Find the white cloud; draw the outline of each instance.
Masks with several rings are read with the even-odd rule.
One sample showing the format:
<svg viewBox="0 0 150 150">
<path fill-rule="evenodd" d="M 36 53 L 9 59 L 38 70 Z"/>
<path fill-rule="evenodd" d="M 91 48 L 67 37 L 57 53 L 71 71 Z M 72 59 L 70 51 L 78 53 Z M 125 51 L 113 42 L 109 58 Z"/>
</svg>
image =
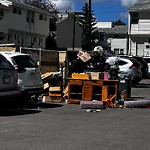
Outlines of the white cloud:
<svg viewBox="0 0 150 150">
<path fill-rule="evenodd" d="M 127 7 L 127 8 L 131 6 L 137 2 L 139 0 L 120 0 L 122 6 Z"/>
<path fill-rule="evenodd" d="M 90 1 L 88 0 L 51 0 L 55 5 L 56 3 L 56 7 L 61 11 L 67 11 L 65 10 L 70 11 L 75 11 L 75 2 L 80 2 L 85 3 Z M 93 2 L 91 3 L 99 2 L 103 2 L 108 1 L 110 0 L 90 0 Z"/>
<path fill-rule="evenodd" d="M 56 6 L 59 10 L 60 11 L 67 11 L 65 10 L 70 11 L 74 11 L 75 9 L 75 5 L 74 1 L 66 0 L 52 0 L 52 2 L 56 4 Z"/>
<path fill-rule="evenodd" d="M 120 17 L 124 19 L 128 17 L 127 11 L 126 13 L 120 13 Z"/>
</svg>

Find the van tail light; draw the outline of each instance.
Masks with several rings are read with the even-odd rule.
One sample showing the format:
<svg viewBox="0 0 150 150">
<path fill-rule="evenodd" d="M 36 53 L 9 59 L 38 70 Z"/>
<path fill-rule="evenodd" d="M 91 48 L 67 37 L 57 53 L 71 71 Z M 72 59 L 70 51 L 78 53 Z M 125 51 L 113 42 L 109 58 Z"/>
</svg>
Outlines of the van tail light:
<svg viewBox="0 0 150 150">
<path fill-rule="evenodd" d="M 135 67 L 136 66 L 132 65 L 128 68 L 130 69 L 134 69 Z"/>
<path fill-rule="evenodd" d="M 26 69 L 20 66 L 15 66 L 17 65 L 14 66 L 16 71 L 18 72 L 16 73 L 23 73 L 27 70 Z"/>
</svg>

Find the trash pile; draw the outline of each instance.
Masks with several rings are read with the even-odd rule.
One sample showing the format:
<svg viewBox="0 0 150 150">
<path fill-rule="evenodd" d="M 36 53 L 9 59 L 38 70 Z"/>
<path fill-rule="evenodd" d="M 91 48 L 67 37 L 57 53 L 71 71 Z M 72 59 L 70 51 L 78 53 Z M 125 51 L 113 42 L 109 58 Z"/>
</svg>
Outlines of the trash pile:
<svg viewBox="0 0 150 150">
<path fill-rule="evenodd" d="M 93 72 L 91 71 L 98 72 L 107 72 L 108 78 L 111 79 L 118 79 L 118 72 L 119 70 L 117 58 L 116 60 L 107 61 L 108 56 L 111 56 L 107 53 L 105 53 L 102 49 L 98 50 L 100 49 L 96 50 L 94 50 L 91 52 L 90 53 L 82 51 L 79 51 L 76 58 L 73 60 L 72 60 L 70 65 L 68 66 L 69 70 L 69 74 L 71 75 L 73 73 L 80 73 Z"/>
</svg>

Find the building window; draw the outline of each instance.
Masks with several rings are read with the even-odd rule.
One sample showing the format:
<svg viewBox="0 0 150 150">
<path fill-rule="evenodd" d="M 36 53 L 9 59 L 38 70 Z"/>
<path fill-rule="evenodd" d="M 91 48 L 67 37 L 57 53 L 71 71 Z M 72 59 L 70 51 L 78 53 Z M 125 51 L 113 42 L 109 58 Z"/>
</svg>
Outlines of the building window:
<svg viewBox="0 0 150 150">
<path fill-rule="evenodd" d="M 32 38 L 33 42 L 36 42 L 36 37 L 34 37 Z"/>
<path fill-rule="evenodd" d="M 114 52 L 117 56 L 119 53 L 119 49 L 114 49 Z"/>
<path fill-rule="evenodd" d="M 0 36 L 0 41 L 3 41 L 5 37 L 4 36 Z"/>
<path fill-rule="evenodd" d="M 13 7 L 13 13 L 21 15 L 22 12 L 20 8 L 16 7 Z"/>
<path fill-rule="evenodd" d="M 45 15 L 45 21 L 47 21 L 47 17 Z"/>
<path fill-rule="evenodd" d="M 14 34 L 14 38 L 16 41 L 17 37 L 17 34 Z"/>
<path fill-rule="evenodd" d="M 39 16 L 39 20 L 43 20 L 43 15 L 40 14 Z"/>
<path fill-rule="evenodd" d="M 120 49 L 120 54 L 124 54 L 124 49 Z"/>
<path fill-rule="evenodd" d="M 0 21 L 4 15 L 4 11 L 2 10 L 0 10 Z"/>
<path fill-rule="evenodd" d="M 39 20 L 46 21 L 47 21 L 47 17 L 41 14 L 39 16 Z"/>
<path fill-rule="evenodd" d="M 27 14 L 26 21 L 30 23 L 34 23 L 35 21 L 35 13 L 31 11 L 27 11 Z"/>
<path fill-rule="evenodd" d="M 42 45 L 43 39 L 41 38 L 39 38 L 39 45 Z"/>
<path fill-rule="evenodd" d="M 114 49 L 114 53 L 117 55 L 122 54 L 124 54 L 124 49 L 121 49 L 117 48 L 119 49 Z"/>
<path fill-rule="evenodd" d="M 139 18 L 139 14 L 137 13 L 133 13 L 129 14 L 131 15 L 131 23 L 134 24 L 138 24 Z"/>
<path fill-rule="evenodd" d="M 11 41 L 12 34 L 10 32 L 8 35 L 8 41 Z"/>
</svg>

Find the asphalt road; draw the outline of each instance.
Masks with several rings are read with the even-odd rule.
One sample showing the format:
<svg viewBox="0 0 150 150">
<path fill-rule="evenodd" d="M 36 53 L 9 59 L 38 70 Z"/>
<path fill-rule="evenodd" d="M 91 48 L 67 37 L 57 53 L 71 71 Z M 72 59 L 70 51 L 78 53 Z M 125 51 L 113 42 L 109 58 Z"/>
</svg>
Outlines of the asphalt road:
<svg viewBox="0 0 150 150">
<path fill-rule="evenodd" d="M 131 99 L 140 100 L 144 99 L 145 100 L 150 100 L 150 79 L 143 79 L 140 83 L 131 88 Z"/>
<path fill-rule="evenodd" d="M 0 149 L 3 150 L 149 150 L 150 128 L 150 108 L 127 108 L 123 109 L 117 108 L 113 108 L 101 109 L 101 111 L 96 113 L 92 112 L 86 112 L 86 110 L 80 108 L 80 105 L 68 104 L 41 104 L 41 109 L 0 109 Z M 150 98 L 149 92 L 150 84 L 150 80 L 143 80 L 140 84 L 132 88 L 131 98 L 137 100 L 146 99 Z"/>
</svg>

